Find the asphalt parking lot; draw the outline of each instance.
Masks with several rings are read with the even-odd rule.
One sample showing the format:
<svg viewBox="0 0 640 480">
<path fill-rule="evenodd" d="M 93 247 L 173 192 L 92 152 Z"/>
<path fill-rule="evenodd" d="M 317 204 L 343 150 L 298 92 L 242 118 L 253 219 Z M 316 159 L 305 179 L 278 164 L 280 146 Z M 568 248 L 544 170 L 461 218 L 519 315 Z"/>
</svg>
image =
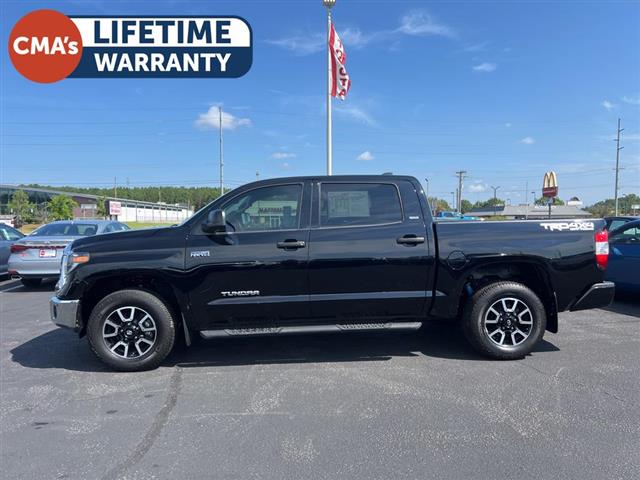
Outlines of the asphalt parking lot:
<svg viewBox="0 0 640 480">
<path fill-rule="evenodd" d="M 14 281 L 0 282 L 0 413 L 2 478 L 101 479 L 191 478 L 275 479 L 510 478 L 640 478 L 640 306 L 627 299 L 602 310 L 561 314 L 560 334 L 548 334 L 535 352 L 524 360 L 512 362 L 486 361 L 473 353 L 457 330 L 441 324 L 429 324 L 425 334 L 356 334 L 220 340 L 173 353 L 159 370 L 141 373 L 112 373 L 93 357 L 85 341 L 49 323 L 48 299 L 52 294 L 51 284 L 30 291 Z"/>
</svg>

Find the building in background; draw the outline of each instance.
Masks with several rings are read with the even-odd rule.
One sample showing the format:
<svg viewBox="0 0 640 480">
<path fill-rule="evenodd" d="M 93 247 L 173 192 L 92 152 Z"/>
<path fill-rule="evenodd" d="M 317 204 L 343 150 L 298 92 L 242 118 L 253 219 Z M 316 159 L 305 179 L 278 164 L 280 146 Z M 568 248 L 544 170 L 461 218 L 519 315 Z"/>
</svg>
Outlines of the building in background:
<svg viewBox="0 0 640 480">
<path fill-rule="evenodd" d="M 160 202 L 149 202 L 111 197 L 104 197 L 83 193 L 78 193 L 41 188 L 25 187 L 13 185 L 0 184 L 0 213 L 9 215 L 8 204 L 14 192 L 18 190 L 24 191 L 29 197 L 30 202 L 40 206 L 45 204 L 57 195 L 66 195 L 72 198 L 77 204 L 74 210 L 74 218 L 97 218 L 98 202 L 102 200 L 106 201 L 106 211 L 110 219 L 125 222 L 142 222 L 175 223 L 183 221 L 193 214 L 193 209 L 189 206 L 177 204 L 173 205 Z"/>
<path fill-rule="evenodd" d="M 523 220 L 526 219 L 549 219 L 549 207 L 546 205 L 499 205 L 495 207 L 487 207 L 472 209 L 467 214 L 482 218 L 500 216 L 509 219 Z M 588 211 L 582 209 L 575 205 L 552 205 L 551 210 L 551 219 L 569 219 L 588 218 L 592 216 Z"/>
</svg>

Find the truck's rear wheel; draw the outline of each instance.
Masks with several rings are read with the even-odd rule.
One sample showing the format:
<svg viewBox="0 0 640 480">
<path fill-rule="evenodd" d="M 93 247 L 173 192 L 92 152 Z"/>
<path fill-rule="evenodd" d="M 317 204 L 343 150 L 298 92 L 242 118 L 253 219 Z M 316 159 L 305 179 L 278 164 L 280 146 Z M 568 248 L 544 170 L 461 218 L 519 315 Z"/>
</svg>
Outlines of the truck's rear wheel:
<svg viewBox="0 0 640 480">
<path fill-rule="evenodd" d="M 543 304 L 534 292 L 524 285 L 514 282 L 497 282 L 484 287 L 477 291 L 470 300 L 465 309 L 463 320 L 463 329 L 468 340 L 476 350 L 483 354 L 496 359 L 514 359 L 521 358 L 530 353 L 536 344 L 542 339 L 546 326 L 546 316 Z"/>
<path fill-rule="evenodd" d="M 94 307 L 87 325 L 87 335 L 93 352 L 105 363 L 115 369 L 123 371 L 136 371 L 156 368 L 172 349 L 175 338 L 175 326 L 171 313 L 162 300 L 147 291 L 131 289 L 117 291 L 105 297 Z"/>
</svg>

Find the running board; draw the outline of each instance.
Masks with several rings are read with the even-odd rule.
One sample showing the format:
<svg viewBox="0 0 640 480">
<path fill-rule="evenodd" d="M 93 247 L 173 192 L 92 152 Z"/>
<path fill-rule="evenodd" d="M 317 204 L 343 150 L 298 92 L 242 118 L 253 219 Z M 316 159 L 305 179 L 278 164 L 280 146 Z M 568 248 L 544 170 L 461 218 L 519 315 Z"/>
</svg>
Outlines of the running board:
<svg viewBox="0 0 640 480">
<path fill-rule="evenodd" d="M 206 339 L 233 336 L 250 336 L 273 335 L 296 334 L 319 333 L 333 333 L 355 331 L 397 330 L 417 330 L 422 326 L 422 322 L 391 322 L 387 323 L 371 323 L 349 324 L 318 325 L 251 328 L 209 330 L 199 331 L 201 337 Z"/>
</svg>

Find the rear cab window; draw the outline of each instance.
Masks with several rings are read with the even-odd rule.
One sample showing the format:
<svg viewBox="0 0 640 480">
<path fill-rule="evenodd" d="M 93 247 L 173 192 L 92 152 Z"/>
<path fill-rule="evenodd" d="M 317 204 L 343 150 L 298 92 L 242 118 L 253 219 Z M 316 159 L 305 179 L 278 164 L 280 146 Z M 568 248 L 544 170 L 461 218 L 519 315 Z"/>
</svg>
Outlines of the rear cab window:
<svg viewBox="0 0 640 480">
<path fill-rule="evenodd" d="M 320 186 L 319 219 L 319 228 L 354 226 L 377 225 L 403 222 L 403 212 L 398 189 L 395 184 L 385 183 L 323 183 Z"/>
</svg>

